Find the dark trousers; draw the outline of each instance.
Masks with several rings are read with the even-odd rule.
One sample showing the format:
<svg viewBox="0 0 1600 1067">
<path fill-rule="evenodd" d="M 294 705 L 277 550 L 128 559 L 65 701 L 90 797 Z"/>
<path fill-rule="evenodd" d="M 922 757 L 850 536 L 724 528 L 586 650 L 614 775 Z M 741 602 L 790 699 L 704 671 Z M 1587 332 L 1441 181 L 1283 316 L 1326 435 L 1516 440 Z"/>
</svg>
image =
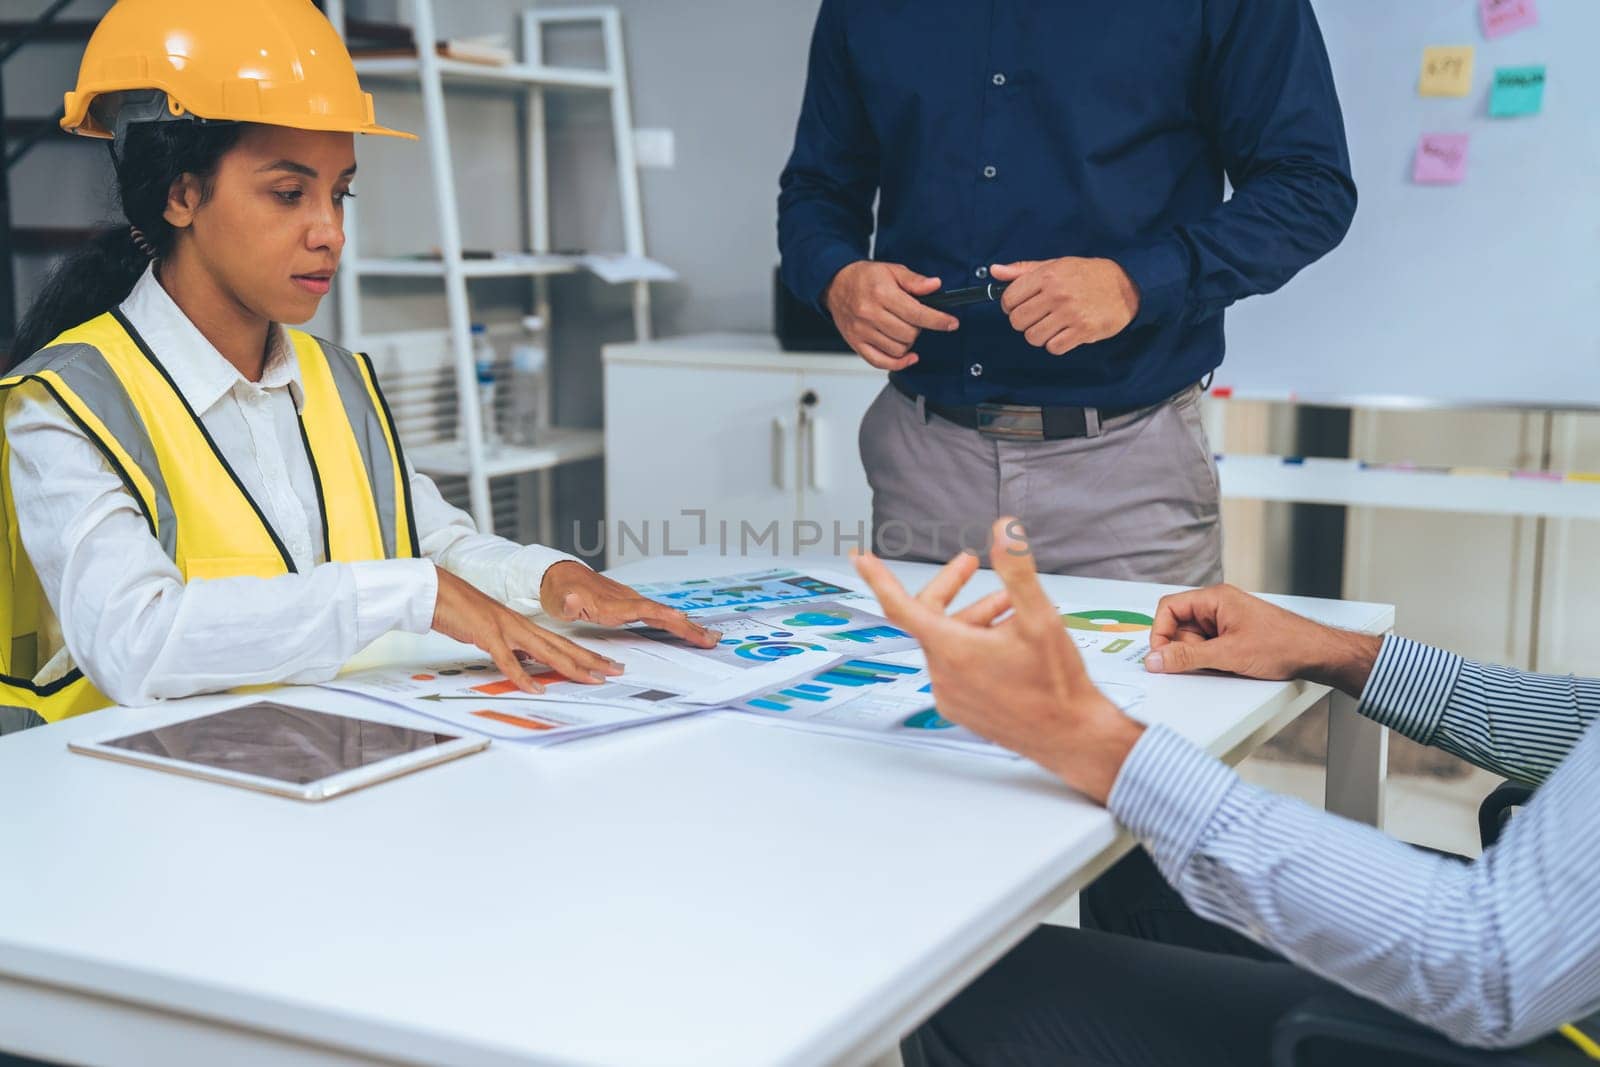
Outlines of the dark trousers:
<svg viewBox="0 0 1600 1067">
<path fill-rule="evenodd" d="M 1197 917 L 1161 877 L 1141 848 L 1121 861 L 1080 896 L 1082 930 L 1043 926 L 947 1005 L 902 1045 L 907 1067 L 1263 1067 L 1268 1064 L 1271 1034 L 1280 1017 L 1306 999 L 1337 988 L 1232 931 Z"/>
</svg>

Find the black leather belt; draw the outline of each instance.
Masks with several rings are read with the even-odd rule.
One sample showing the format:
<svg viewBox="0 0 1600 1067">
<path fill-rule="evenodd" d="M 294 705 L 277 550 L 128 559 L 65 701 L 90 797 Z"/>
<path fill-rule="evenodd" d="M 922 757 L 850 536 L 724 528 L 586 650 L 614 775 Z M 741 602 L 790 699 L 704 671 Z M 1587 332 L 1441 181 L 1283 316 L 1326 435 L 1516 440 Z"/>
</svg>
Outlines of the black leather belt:
<svg viewBox="0 0 1600 1067">
<path fill-rule="evenodd" d="M 991 403 L 971 405 L 946 405 L 923 399 L 922 403 L 926 411 L 955 424 L 990 436 L 1018 439 L 1054 440 L 1097 436 L 1104 421 L 1141 410 L 1152 405 L 1100 409 L 1063 406 L 1037 406 Z M 891 382 L 898 391 L 913 401 L 918 401 L 921 395 L 892 377 Z"/>
</svg>

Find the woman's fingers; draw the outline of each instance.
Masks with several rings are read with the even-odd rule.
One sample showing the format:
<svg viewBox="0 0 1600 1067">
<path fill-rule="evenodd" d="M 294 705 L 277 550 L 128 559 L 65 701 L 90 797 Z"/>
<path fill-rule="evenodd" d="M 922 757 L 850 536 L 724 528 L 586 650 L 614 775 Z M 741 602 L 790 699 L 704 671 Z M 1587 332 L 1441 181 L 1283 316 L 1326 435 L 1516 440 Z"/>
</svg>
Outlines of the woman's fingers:
<svg viewBox="0 0 1600 1067">
<path fill-rule="evenodd" d="M 522 691 L 532 694 L 540 694 L 545 691 L 544 686 L 533 678 L 523 667 L 512 646 L 503 642 L 489 642 L 484 647 L 499 670 Z"/>
<path fill-rule="evenodd" d="M 670 633 L 695 646 L 705 648 L 713 647 L 721 637 L 720 633 L 696 623 L 681 611 L 670 608 L 655 601 L 635 595 L 600 600 L 590 620 L 609 626 L 622 626 L 635 621 L 641 621 Z"/>
<path fill-rule="evenodd" d="M 567 678 L 585 684 L 596 684 L 624 672 L 621 665 L 566 638 L 519 619 L 522 624 L 512 644 Z"/>
</svg>

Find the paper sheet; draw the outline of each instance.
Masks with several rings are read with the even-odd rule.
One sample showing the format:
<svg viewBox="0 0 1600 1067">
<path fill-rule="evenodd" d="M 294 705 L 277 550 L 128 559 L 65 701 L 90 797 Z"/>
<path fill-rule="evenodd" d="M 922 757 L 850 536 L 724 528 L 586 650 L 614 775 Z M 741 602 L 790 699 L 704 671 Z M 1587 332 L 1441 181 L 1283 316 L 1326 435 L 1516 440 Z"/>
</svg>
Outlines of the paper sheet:
<svg viewBox="0 0 1600 1067">
<path fill-rule="evenodd" d="M 628 680 L 589 686 L 567 681 L 538 664 L 529 667 L 546 687 L 545 694 L 524 694 L 487 658 L 458 660 L 435 664 L 379 667 L 340 676 L 320 686 L 377 700 L 413 711 L 466 731 L 529 745 L 545 745 L 677 717 L 695 710 L 675 703 L 682 693 Z"/>
<path fill-rule="evenodd" d="M 639 584 L 633 587 L 641 595 L 678 609 L 697 619 L 704 614 L 754 610 L 778 604 L 795 604 L 852 594 L 855 580 L 820 569 L 803 572 L 788 568 L 774 568 L 732 575 L 668 582 Z"/>
</svg>

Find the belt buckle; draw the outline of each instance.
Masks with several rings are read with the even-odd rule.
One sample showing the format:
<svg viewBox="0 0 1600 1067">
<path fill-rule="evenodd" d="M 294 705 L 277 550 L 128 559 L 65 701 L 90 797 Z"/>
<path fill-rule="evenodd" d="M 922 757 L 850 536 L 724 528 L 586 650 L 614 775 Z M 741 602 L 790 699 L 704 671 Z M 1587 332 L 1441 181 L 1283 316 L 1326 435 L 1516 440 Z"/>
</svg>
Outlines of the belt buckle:
<svg viewBox="0 0 1600 1067">
<path fill-rule="evenodd" d="M 1044 435 L 1042 408 L 1035 406 L 989 403 L 978 403 L 976 409 L 978 432 L 984 436 L 1000 438 L 1042 440 Z"/>
</svg>

